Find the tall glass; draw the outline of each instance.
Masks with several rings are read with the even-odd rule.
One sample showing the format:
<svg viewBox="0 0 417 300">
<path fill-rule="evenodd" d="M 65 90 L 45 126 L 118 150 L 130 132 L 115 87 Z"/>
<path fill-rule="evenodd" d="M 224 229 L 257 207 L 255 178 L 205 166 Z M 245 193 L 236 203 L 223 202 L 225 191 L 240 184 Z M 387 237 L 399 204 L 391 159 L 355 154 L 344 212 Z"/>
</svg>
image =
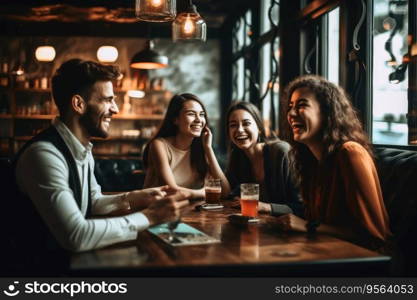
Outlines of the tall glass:
<svg viewBox="0 0 417 300">
<path fill-rule="evenodd" d="M 209 178 L 211 179 L 206 179 L 205 184 L 205 190 L 206 206 L 217 206 L 221 205 L 220 199 L 221 197 L 221 179 L 215 179 Z"/>
<path fill-rule="evenodd" d="M 253 183 L 245 183 L 240 185 L 241 195 L 240 200 L 241 208 L 241 212 L 243 216 L 252 217 L 256 218 L 258 215 L 259 190 L 259 184 Z"/>
</svg>

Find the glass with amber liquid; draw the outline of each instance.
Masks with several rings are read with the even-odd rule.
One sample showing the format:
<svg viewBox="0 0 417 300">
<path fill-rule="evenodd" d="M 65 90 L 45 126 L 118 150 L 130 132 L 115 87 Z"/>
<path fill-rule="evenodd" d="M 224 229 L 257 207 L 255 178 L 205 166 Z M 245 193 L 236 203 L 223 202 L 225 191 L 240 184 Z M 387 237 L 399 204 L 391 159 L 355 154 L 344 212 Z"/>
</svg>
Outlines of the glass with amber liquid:
<svg viewBox="0 0 417 300">
<path fill-rule="evenodd" d="M 221 197 L 221 179 L 217 179 L 209 178 L 211 179 L 206 179 L 205 184 L 205 198 L 206 202 L 205 206 L 217 206 L 221 205 L 220 199 Z"/>
<path fill-rule="evenodd" d="M 251 183 L 244 183 L 240 185 L 241 197 L 240 196 L 241 212 L 243 216 L 244 216 L 256 218 L 258 217 L 258 213 L 259 191 L 259 184 Z"/>
</svg>

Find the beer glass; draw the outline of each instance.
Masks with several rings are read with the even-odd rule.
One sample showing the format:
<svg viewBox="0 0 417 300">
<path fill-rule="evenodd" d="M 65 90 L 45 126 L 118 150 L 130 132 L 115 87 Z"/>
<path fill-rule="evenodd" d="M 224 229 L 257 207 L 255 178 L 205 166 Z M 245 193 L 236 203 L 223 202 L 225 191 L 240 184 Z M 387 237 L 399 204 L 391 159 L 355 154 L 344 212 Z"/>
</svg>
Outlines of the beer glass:
<svg viewBox="0 0 417 300">
<path fill-rule="evenodd" d="M 258 216 L 258 212 L 259 190 L 259 184 L 251 183 L 244 183 L 240 185 L 241 197 L 240 196 L 241 212 L 243 216 L 244 216 L 256 218 Z"/>
<path fill-rule="evenodd" d="M 211 179 L 206 179 L 205 184 L 205 198 L 206 202 L 205 206 L 210 207 L 210 206 L 217 207 L 221 204 L 220 200 L 221 196 L 221 179 L 217 179 L 209 178 Z"/>
</svg>

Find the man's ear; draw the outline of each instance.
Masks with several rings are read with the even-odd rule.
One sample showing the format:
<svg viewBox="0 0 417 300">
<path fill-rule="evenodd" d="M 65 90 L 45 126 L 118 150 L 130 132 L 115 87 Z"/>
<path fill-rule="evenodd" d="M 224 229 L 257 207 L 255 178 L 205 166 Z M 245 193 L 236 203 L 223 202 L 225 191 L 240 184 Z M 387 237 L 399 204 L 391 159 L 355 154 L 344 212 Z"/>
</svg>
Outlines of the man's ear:
<svg viewBox="0 0 417 300">
<path fill-rule="evenodd" d="M 73 110 L 79 114 L 84 114 L 84 113 L 86 109 L 86 103 L 82 97 L 80 95 L 76 94 L 77 95 L 73 95 L 71 99 L 71 105 Z"/>
</svg>

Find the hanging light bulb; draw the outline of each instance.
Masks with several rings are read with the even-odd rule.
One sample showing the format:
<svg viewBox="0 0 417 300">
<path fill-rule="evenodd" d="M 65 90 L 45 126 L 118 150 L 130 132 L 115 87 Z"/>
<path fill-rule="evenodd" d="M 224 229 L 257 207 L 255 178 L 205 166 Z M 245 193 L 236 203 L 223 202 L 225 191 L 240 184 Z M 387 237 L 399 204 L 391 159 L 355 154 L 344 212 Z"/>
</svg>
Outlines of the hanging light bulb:
<svg viewBox="0 0 417 300">
<path fill-rule="evenodd" d="M 186 11 L 178 14 L 175 20 L 172 24 L 172 35 L 173 41 L 182 40 L 197 40 L 206 41 L 206 24 L 204 20 L 197 11 L 196 6 L 192 4 L 192 1 L 190 0 L 189 5 Z"/>
<path fill-rule="evenodd" d="M 35 56 L 38 61 L 45 62 L 49 62 L 53 61 L 56 55 L 56 51 L 55 51 L 54 47 L 50 46 L 41 46 L 37 48 L 35 52 Z"/>
<path fill-rule="evenodd" d="M 192 21 L 190 16 L 187 16 L 183 26 L 183 33 L 186 35 L 192 35 L 195 31 L 195 27 L 193 21 Z"/>
<path fill-rule="evenodd" d="M 97 53 L 97 57 L 100 62 L 105 63 L 111 63 L 116 61 L 118 57 L 118 51 L 116 47 L 110 46 L 102 46 L 98 49 Z"/>
<path fill-rule="evenodd" d="M 176 15 L 176 0 L 136 0 L 136 4 L 135 8 L 136 16 L 139 20 L 151 22 L 168 22 L 174 20 Z"/>
</svg>

